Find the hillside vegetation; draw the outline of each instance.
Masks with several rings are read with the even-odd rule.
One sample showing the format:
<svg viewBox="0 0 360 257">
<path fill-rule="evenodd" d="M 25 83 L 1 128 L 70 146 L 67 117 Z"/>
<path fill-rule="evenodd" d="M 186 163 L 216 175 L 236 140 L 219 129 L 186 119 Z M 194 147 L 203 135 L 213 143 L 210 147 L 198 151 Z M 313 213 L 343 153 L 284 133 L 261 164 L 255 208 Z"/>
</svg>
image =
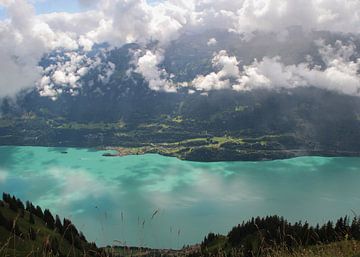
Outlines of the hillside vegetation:
<svg viewBox="0 0 360 257">
<path fill-rule="evenodd" d="M 179 88 L 177 93 L 150 90 L 148 82 L 139 73 L 129 71 L 134 70 L 132 54 L 142 48 L 136 44 L 127 44 L 121 47 L 108 50 L 101 58 L 102 63 L 114 63 L 114 73 L 105 83 L 97 78 L 101 75 L 97 69 L 92 70 L 79 81 L 80 86 L 74 94 L 65 90 L 54 99 L 42 96 L 36 88 L 21 93 L 15 98 L 0 98 L 0 145 L 20 145 L 82 147 L 116 147 L 127 148 L 122 152 L 131 153 L 154 152 L 187 160 L 199 161 L 267 160 L 309 155 L 334 156 L 360 156 L 360 97 L 354 96 L 311 86 L 282 88 L 276 90 L 260 89 L 239 92 L 230 89 L 190 92 L 186 87 Z M 183 36 L 171 44 L 164 57 L 163 68 L 175 76 L 173 81 L 180 82 L 192 81 L 199 74 L 206 75 L 213 71 L 211 61 L 215 52 L 228 47 L 230 53 L 238 57 L 242 64 L 251 64 L 253 60 L 273 51 L 289 63 L 296 64 L 303 62 L 306 55 L 314 56 L 314 65 L 325 68 L 324 63 L 317 53 L 319 49 L 314 42 L 320 38 L 324 39 L 327 44 L 334 45 L 336 41 L 346 39 L 349 35 L 314 32 L 306 35 L 300 30 L 294 29 L 289 32 L 289 41 L 280 43 L 274 35 L 263 35 L 259 34 L 248 42 L 239 41 L 232 33 L 217 31 Z M 42 63 L 44 68 L 51 66 L 55 57 L 66 60 L 66 52 L 59 51 L 44 56 Z M 217 47 L 205 47 L 208 39 L 215 36 L 221 41 Z M 350 35 L 360 46 L 360 39 Z M 100 52 L 104 50 L 100 46 L 93 51 Z M 296 43 L 306 41 L 302 44 Z"/>
<path fill-rule="evenodd" d="M 66 98 L 53 102 L 42 101 L 38 102 L 33 99 L 28 99 L 29 103 L 19 106 L 5 101 L 2 105 L 2 116 L 0 116 L 0 145 L 20 145 L 82 147 L 99 147 L 122 148 L 121 154 L 157 153 L 176 157 L 186 160 L 198 161 L 273 160 L 308 155 L 331 156 L 360 156 L 360 129 L 360 100 L 355 97 L 340 95 L 322 90 L 309 88 L 280 92 L 254 92 L 238 93 L 222 91 L 211 93 L 207 96 L 197 95 L 152 93 L 144 98 L 140 95 L 135 99 L 124 96 L 117 102 L 113 102 L 110 107 L 105 107 L 109 102 L 102 96 L 98 96 L 102 102 L 95 106 L 98 110 L 82 110 L 83 107 L 69 106 Z M 146 86 L 132 90 L 147 90 Z M 81 111 L 82 115 L 72 116 Z M 64 105 L 69 109 L 61 110 Z M 102 114 L 96 115 L 99 110 Z M 89 101 L 84 96 L 84 101 Z"/>
<path fill-rule="evenodd" d="M 0 203 L 0 257 L 21 257 L 25 256 L 32 257 L 86 257 L 155 256 L 167 256 L 208 257 L 212 256 L 233 257 L 351 257 L 360 257 L 360 222 L 358 218 L 351 220 L 347 217 L 341 218 L 334 223 L 330 221 L 323 225 L 311 226 L 307 223 L 298 222 L 293 224 L 281 217 L 273 216 L 262 218 L 254 218 L 235 227 L 226 235 L 221 235 L 212 233 L 208 234 L 200 245 L 188 246 L 180 250 L 151 249 L 132 247 L 114 247 L 110 246 L 100 249 L 93 243 L 89 243 L 81 232 L 67 219 L 60 220 L 58 216 L 53 216 L 49 210 L 43 210 L 29 202 L 23 203 L 15 197 L 4 193 L 3 199 Z"/>
<path fill-rule="evenodd" d="M 40 206 L 35 206 L 31 203 L 27 201 L 25 205 L 18 199 L 7 194 L 3 194 L 3 201 L 0 201 L 0 256 L 23 257 L 25 256 L 30 257 L 56 256 L 61 257 L 69 256 L 73 257 L 88 256 L 102 256 L 101 252 L 94 243 L 89 243 L 81 232 L 67 219 L 60 220 L 58 216 L 53 216 L 49 210 L 42 210 Z"/>
<path fill-rule="evenodd" d="M 360 221 L 356 216 L 352 221 L 347 217 L 338 219 L 335 223 L 329 220 L 326 224 L 313 226 L 306 222 L 297 222 L 293 224 L 282 217 L 273 216 L 263 218 L 257 217 L 236 226 L 226 236 L 210 233 L 204 240 L 201 245 L 201 249 L 198 254 L 192 256 L 212 256 L 216 255 L 225 256 L 242 256 L 246 257 L 261 256 L 310 256 L 352 256 L 357 253 L 360 253 Z"/>
</svg>

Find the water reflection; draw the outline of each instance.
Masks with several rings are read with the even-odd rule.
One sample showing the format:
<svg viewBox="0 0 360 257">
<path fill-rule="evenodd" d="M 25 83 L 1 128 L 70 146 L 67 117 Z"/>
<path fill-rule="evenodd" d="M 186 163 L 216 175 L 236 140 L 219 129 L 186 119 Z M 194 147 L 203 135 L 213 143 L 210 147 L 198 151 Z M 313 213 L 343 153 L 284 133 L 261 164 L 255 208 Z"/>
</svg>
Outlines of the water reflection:
<svg viewBox="0 0 360 257">
<path fill-rule="evenodd" d="M 65 217 L 69 217 L 89 238 L 102 245 L 111 244 L 116 240 L 132 245 L 173 248 L 201 241 L 209 231 L 224 233 L 233 226 L 252 216 L 275 214 L 283 215 L 294 221 L 301 219 L 316 223 L 347 214 L 353 210 L 359 213 L 360 208 L 360 190 L 357 185 L 360 178 L 360 158 L 330 158 L 308 157 L 289 160 L 268 162 L 206 163 L 185 162 L 156 155 L 134 156 L 119 158 L 111 158 L 103 157 L 101 152 L 67 148 L 67 154 L 62 154 L 62 149 L 34 147 L 0 147 L 0 189 L 16 195 L 24 200 L 28 199 Z"/>
</svg>

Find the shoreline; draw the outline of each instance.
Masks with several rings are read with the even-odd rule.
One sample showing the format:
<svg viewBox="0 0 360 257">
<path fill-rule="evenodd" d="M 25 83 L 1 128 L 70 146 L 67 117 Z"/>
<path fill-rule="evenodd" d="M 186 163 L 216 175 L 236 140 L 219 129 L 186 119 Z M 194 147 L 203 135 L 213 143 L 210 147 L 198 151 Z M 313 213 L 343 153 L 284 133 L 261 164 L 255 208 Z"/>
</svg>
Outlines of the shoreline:
<svg viewBox="0 0 360 257">
<path fill-rule="evenodd" d="M 285 160 L 294 158 L 310 156 L 313 157 L 332 157 L 336 158 L 349 157 L 360 157 L 360 152 L 346 151 L 336 151 L 314 150 L 303 150 L 299 149 L 283 150 L 258 150 L 250 152 L 245 150 L 239 151 L 233 151 L 237 154 L 235 158 L 218 157 L 205 159 L 199 158 L 186 158 L 186 156 L 181 156 L 175 153 L 173 154 L 166 153 L 149 148 L 151 150 L 138 149 L 122 147 L 105 147 L 100 150 L 111 151 L 116 151 L 116 154 L 103 154 L 103 156 L 108 157 L 119 157 L 140 155 L 151 154 L 158 154 L 167 157 L 173 157 L 185 161 L 208 162 L 226 162 L 247 161 L 251 162 L 262 161 L 266 161 Z"/>
<path fill-rule="evenodd" d="M 205 162 L 203 163 L 218 162 L 235 162 L 239 161 L 250 162 L 267 161 L 286 160 L 301 157 L 332 157 L 336 158 L 349 157 L 360 158 L 360 152 L 352 151 L 317 150 L 296 149 L 280 150 L 255 150 L 249 149 L 233 150 L 218 148 L 220 149 L 211 149 L 211 156 L 206 151 L 204 156 L 200 154 L 196 155 L 188 155 L 187 152 L 182 149 L 176 151 L 173 147 L 168 149 L 154 145 L 150 145 L 139 147 L 115 147 L 111 146 L 83 147 L 77 146 L 31 145 L 0 145 L 0 147 L 52 147 L 62 149 L 59 153 L 63 155 L 69 154 L 68 153 L 65 148 L 86 149 L 92 149 L 95 151 L 103 151 L 103 156 L 110 158 L 151 154 L 158 154 L 165 157 L 172 157 L 184 161 Z M 199 151 L 210 148 L 201 146 L 201 147 L 193 148 Z"/>
</svg>

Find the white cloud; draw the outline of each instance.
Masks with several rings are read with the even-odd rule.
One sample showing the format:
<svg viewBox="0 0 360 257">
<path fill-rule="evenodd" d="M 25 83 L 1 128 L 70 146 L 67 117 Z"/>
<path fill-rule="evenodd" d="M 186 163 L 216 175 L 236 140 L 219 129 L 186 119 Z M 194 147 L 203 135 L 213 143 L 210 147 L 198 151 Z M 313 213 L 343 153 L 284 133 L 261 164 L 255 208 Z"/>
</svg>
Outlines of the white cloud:
<svg viewBox="0 0 360 257">
<path fill-rule="evenodd" d="M 7 10 L 9 14 L 10 20 L 5 20 L 0 22 L 0 42 L 1 46 L 0 55 L 0 87 L 0 96 L 9 95 L 13 95 L 22 89 L 36 86 L 35 83 L 41 76 L 41 68 L 37 65 L 44 53 L 58 47 L 73 49 L 77 49 L 77 43 L 64 32 L 55 32 L 45 23 L 40 20 L 35 14 L 34 8 L 24 0 L 14 0 L 8 2 Z"/>
<path fill-rule="evenodd" d="M 312 67 L 311 63 L 302 63 L 298 65 L 284 65 L 279 57 L 270 58 L 266 57 L 259 62 L 255 60 L 254 63 L 248 66 L 244 66 L 244 70 L 238 80 L 239 84 L 234 86 L 234 90 L 250 90 L 256 88 L 290 88 L 302 86 L 313 86 L 325 89 L 332 90 L 351 95 L 360 95 L 360 77 L 359 73 L 360 67 L 360 59 L 353 61 L 350 60 L 351 56 L 355 53 L 356 49 L 355 45 L 344 45 L 338 40 L 334 46 L 326 45 L 322 42 L 318 42 L 320 48 L 319 52 L 325 64 L 324 68 L 317 66 Z"/>
<path fill-rule="evenodd" d="M 10 1 L 6 3 L 8 6 L 8 12 L 12 20 L 11 24 L 8 20 L 0 22 L 0 43 L 1 47 L 0 52 L 0 96 L 7 95 L 12 95 L 21 89 L 33 86 L 37 78 L 40 74 L 40 69 L 38 69 L 37 64 L 41 54 L 41 50 L 44 46 L 41 41 L 33 37 L 31 31 L 32 21 L 32 17 L 34 17 L 34 11 L 32 7 L 24 2 L 20 2 L 17 9 Z"/>
<path fill-rule="evenodd" d="M 205 76 L 201 75 L 197 77 L 191 82 L 191 86 L 197 90 L 201 91 L 205 91 L 225 89 L 233 89 L 237 91 L 251 90 L 261 88 L 272 89 L 314 86 L 319 88 L 337 91 L 341 93 L 352 95 L 360 95 L 360 58 L 356 60 L 351 59 L 357 51 L 356 46 L 351 43 L 346 45 L 338 41 L 333 45 L 327 45 L 322 41 L 318 41 L 319 53 L 325 65 L 324 67 L 313 65 L 309 57 L 309 62 L 296 65 L 287 65 L 283 64 L 279 56 L 273 57 L 265 57 L 260 61 L 255 59 L 252 64 L 243 66 L 240 72 L 239 62 L 235 56 L 228 56 L 227 52 L 223 50 L 214 55 L 212 62 L 215 69 L 217 68 L 219 72 L 213 72 Z"/>
<path fill-rule="evenodd" d="M 191 83 L 192 86 L 198 90 L 202 90 L 206 91 L 213 90 L 227 89 L 231 88 L 231 80 L 238 79 L 240 75 L 239 66 L 238 68 L 239 62 L 235 56 L 229 56 L 225 50 L 223 50 L 218 53 L 214 54 L 212 61 L 213 68 L 220 70 L 217 72 L 213 72 L 205 76 L 201 75 L 195 78 Z"/>
<path fill-rule="evenodd" d="M 310 0 L 305 3 L 299 0 L 241 0 L 237 1 L 223 0 L 175 0 L 161 1 L 155 4 L 148 4 L 146 0 L 105 0 L 97 1 L 96 8 L 92 10 L 78 13 L 53 13 L 42 15 L 36 15 L 33 7 L 25 0 L 1 0 L 0 5 L 7 7 L 8 18 L 0 22 L 0 41 L 2 48 L 0 52 L 0 96 L 14 94 L 21 89 L 35 86 L 35 81 L 41 78 L 41 73 L 38 67 L 38 62 L 45 53 L 58 48 L 63 48 L 67 50 L 75 50 L 82 48 L 86 51 L 90 51 L 94 44 L 107 42 L 114 46 L 120 46 L 125 43 L 136 42 L 143 44 L 152 41 L 157 41 L 160 48 L 165 49 L 169 42 L 179 37 L 183 32 L 218 28 L 233 31 L 239 33 L 251 34 L 254 30 L 279 32 L 282 39 L 286 39 L 285 28 L 290 26 L 299 25 L 309 30 L 323 30 L 360 33 L 360 0 Z M 161 62 L 161 58 L 153 56 L 148 52 L 141 60 L 142 64 L 137 68 L 147 74 L 151 85 L 155 89 L 159 88 L 173 91 L 173 87 L 169 84 L 169 80 L 161 69 L 150 69 L 151 64 L 157 68 Z M 226 88 L 232 85 L 231 78 L 228 82 L 221 72 L 198 78 L 213 86 L 207 86 L 199 82 L 201 88 Z M 327 70 L 333 77 L 345 79 L 344 74 L 349 74 L 345 81 L 355 85 L 353 70 L 348 64 L 331 64 L 332 69 Z M 60 72 L 50 78 L 60 82 L 68 82 L 71 86 L 78 81 L 78 76 Z M 81 4 L 88 5 L 95 4 L 93 0 L 80 0 Z M 314 80 L 310 77 L 318 77 L 313 69 L 307 80 Z M 255 64 L 244 73 L 256 72 Z M 263 77 L 259 77 L 257 83 L 264 84 Z M 208 45 L 215 45 L 215 40 L 210 40 Z M 274 68 L 277 61 L 273 60 Z M 285 73 L 290 72 L 288 67 Z M 247 77 L 253 78 L 256 74 Z M 152 54 L 157 55 L 156 50 Z M 247 79 L 245 75 L 243 82 Z"/>
<path fill-rule="evenodd" d="M 83 47 L 84 51 L 91 51 L 94 44 L 94 42 L 87 38 L 83 36 L 80 36 L 79 41 L 79 45 Z"/>
<path fill-rule="evenodd" d="M 95 0 L 79 0 L 79 3 L 82 5 L 87 6 L 91 6 L 95 5 L 97 1 Z"/>
<path fill-rule="evenodd" d="M 54 63 L 50 65 L 43 70 L 43 76 L 37 83 L 40 95 L 49 97 L 56 101 L 58 95 L 66 91 L 73 95 L 77 95 L 77 89 L 82 88 L 81 79 L 91 70 L 95 69 L 99 72 L 98 80 L 104 83 L 108 81 L 115 70 L 115 65 L 110 62 L 103 62 L 99 55 L 92 57 L 88 57 L 85 53 L 74 51 L 69 51 L 64 53 L 60 52 L 55 56 L 50 58 Z"/>
<path fill-rule="evenodd" d="M 195 1 L 198 18 L 204 26 L 213 26 L 230 29 L 239 32 L 251 32 L 255 30 L 272 31 L 280 31 L 287 27 L 299 25 L 306 29 L 337 31 L 359 33 L 359 28 L 358 24 L 360 20 L 360 2 L 356 0 L 347 0 L 343 1 L 335 0 L 310 0 L 305 2 L 300 0 L 241 0 L 237 1 L 223 0 L 218 1 L 214 0 L 203 0 L 199 1 Z"/>
<path fill-rule="evenodd" d="M 0 0 L 0 6 L 8 6 L 10 4 L 11 0 Z"/>
<path fill-rule="evenodd" d="M 149 84 L 150 89 L 157 91 L 176 92 L 176 88 L 165 69 L 158 68 L 163 60 L 163 54 L 159 51 L 154 52 L 147 50 L 144 54 L 137 59 L 136 64 L 136 68 L 135 72 L 142 74 L 142 75 Z"/>
<path fill-rule="evenodd" d="M 26 0 L 1 1 L 8 8 L 9 19 L 0 22 L 0 39 L 2 47 L 0 54 L 0 75 L 2 79 L 0 83 L 0 96 L 7 95 L 13 95 L 21 89 L 34 86 L 36 81 L 41 79 L 41 71 L 38 66 L 38 62 L 45 53 L 58 48 L 63 48 L 69 50 L 77 50 L 80 46 L 86 51 L 91 50 L 94 43 L 100 43 L 107 42 L 115 46 L 120 46 L 125 43 L 135 42 L 144 43 L 150 40 L 158 40 L 163 44 L 175 38 L 182 26 L 187 23 L 189 13 L 180 6 L 169 3 L 163 3 L 156 5 L 149 5 L 146 1 L 140 0 L 119 1 L 102 0 L 98 5 L 98 9 L 81 13 L 53 13 L 36 16 L 33 8 Z M 67 84 L 73 87 L 80 78 L 71 71 L 56 70 L 51 78 L 54 83 Z M 52 96 L 55 94 L 50 84 L 44 85 L 44 80 L 39 83 L 43 85 L 42 95 Z M 162 80 L 151 79 L 151 84 L 155 87 L 161 87 Z M 169 85 L 163 87 L 167 91 L 173 91 Z"/>
<path fill-rule="evenodd" d="M 213 46 L 217 45 L 218 42 L 217 42 L 216 38 L 210 38 L 208 42 L 207 43 L 208 46 Z"/>
<path fill-rule="evenodd" d="M 230 88 L 230 83 L 229 79 L 222 79 L 217 73 L 213 72 L 205 76 L 200 75 L 192 81 L 192 85 L 198 90 L 206 90 L 204 91 L 217 90 L 226 89 Z"/>
<path fill-rule="evenodd" d="M 98 79 L 103 83 L 106 84 L 109 80 L 111 76 L 112 76 L 114 72 L 116 67 L 114 63 L 108 62 L 104 64 L 103 64 L 100 66 L 98 66 L 98 69 L 100 72 Z"/>
<path fill-rule="evenodd" d="M 248 66 L 244 66 L 244 71 L 238 81 L 239 83 L 238 85 L 234 85 L 234 90 L 245 90 L 257 88 L 287 88 L 292 87 L 301 86 L 305 85 L 305 81 L 301 77 L 297 76 L 296 71 L 303 65 L 297 66 L 289 66 L 285 67 L 281 62 L 281 58 L 277 57 L 272 58 L 264 57 L 262 61 L 258 62 L 257 60 L 252 64 Z"/>
</svg>

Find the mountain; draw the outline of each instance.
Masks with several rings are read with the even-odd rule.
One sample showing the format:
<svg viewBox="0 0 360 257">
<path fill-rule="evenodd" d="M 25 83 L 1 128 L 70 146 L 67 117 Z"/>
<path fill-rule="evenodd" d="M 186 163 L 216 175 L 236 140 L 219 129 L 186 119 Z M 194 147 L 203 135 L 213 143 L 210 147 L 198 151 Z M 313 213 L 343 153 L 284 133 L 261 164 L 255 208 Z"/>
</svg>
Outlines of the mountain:
<svg viewBox="0 0 360 257">
<path fill-rule="evenodd" d="M 144 46 L 137 44 L 129 44 L 114 49 L 105 44 L 96 46 L 91 52 L 57 50 L 43 57 L 41 64 L 46 72 L 44 78 L 52 78 L 52 84 L 21 92 L 16 98 L 3 98 L 1 105 L 0 145 L 29 145 L 95 147 L 120 147 L 120 153 L 138 153 L 155 152 L 188 160 L 204 161 L 277 159 L 305 155 L 348 156 L 358 156 L 360 151 L 360 98 L 356 95 L 347 93 L 345 84 L 339 89 L 332 88 L 330 73 L 333 67 L 328 56 L 343 54 L 335 60 L 354 62 L 360 57 L 360 52 L 353 50 L 360 47 L 359 35 L 315 31 L 307 34 L 298 27 L 288 28 L 285 41 L 274 33 L 256 32 L 248 40 L 240 40 L 238 34 L 219 30 L 186 33 L 169 45 L 161 52 L 156 41 Z M 224 60 L 240 60 L 242 70 L 259 70 L 261 58 L 265 58 L 262 68 L 281 69 L 271 70 L 272 74 L 280 74 L 271 87 L 256 87 L 245 90 L 234 90 L 229 87 L 208 90 L 206 82 L 201 88 L 195 81 L 207 81 L 208 75 L 221 77 L 217 83 L 237 83 L 233 77 L 224 80 L 220 75 L 231 68 Z M 326 86 L 310 85 L 295 86 L 288 84 L 300 77 L 290 70 L 300 69 L 312 78 L 319 73 L 325 73 L 327 80 L 321 80 Z M 146 57 L 161 56 L 155 71 L 147 62 L 147 70 L 142 69 L 133 57 L 141 54 Z M 156 90 L 152 87 L 170 83 L 176 86 L 176 93 L 169 90 Z M 72 68 L 83 75 L 72 84 L 70 77 Z M 220 61 L 215 66 L 216 54 L 220 55 Z M 250 79 L 249 72 L 241 76 Z M 66 71 L 67 77 L 59 77 Z M 313 72 L 309 67 L 315 67 Z"/>
</svg>

